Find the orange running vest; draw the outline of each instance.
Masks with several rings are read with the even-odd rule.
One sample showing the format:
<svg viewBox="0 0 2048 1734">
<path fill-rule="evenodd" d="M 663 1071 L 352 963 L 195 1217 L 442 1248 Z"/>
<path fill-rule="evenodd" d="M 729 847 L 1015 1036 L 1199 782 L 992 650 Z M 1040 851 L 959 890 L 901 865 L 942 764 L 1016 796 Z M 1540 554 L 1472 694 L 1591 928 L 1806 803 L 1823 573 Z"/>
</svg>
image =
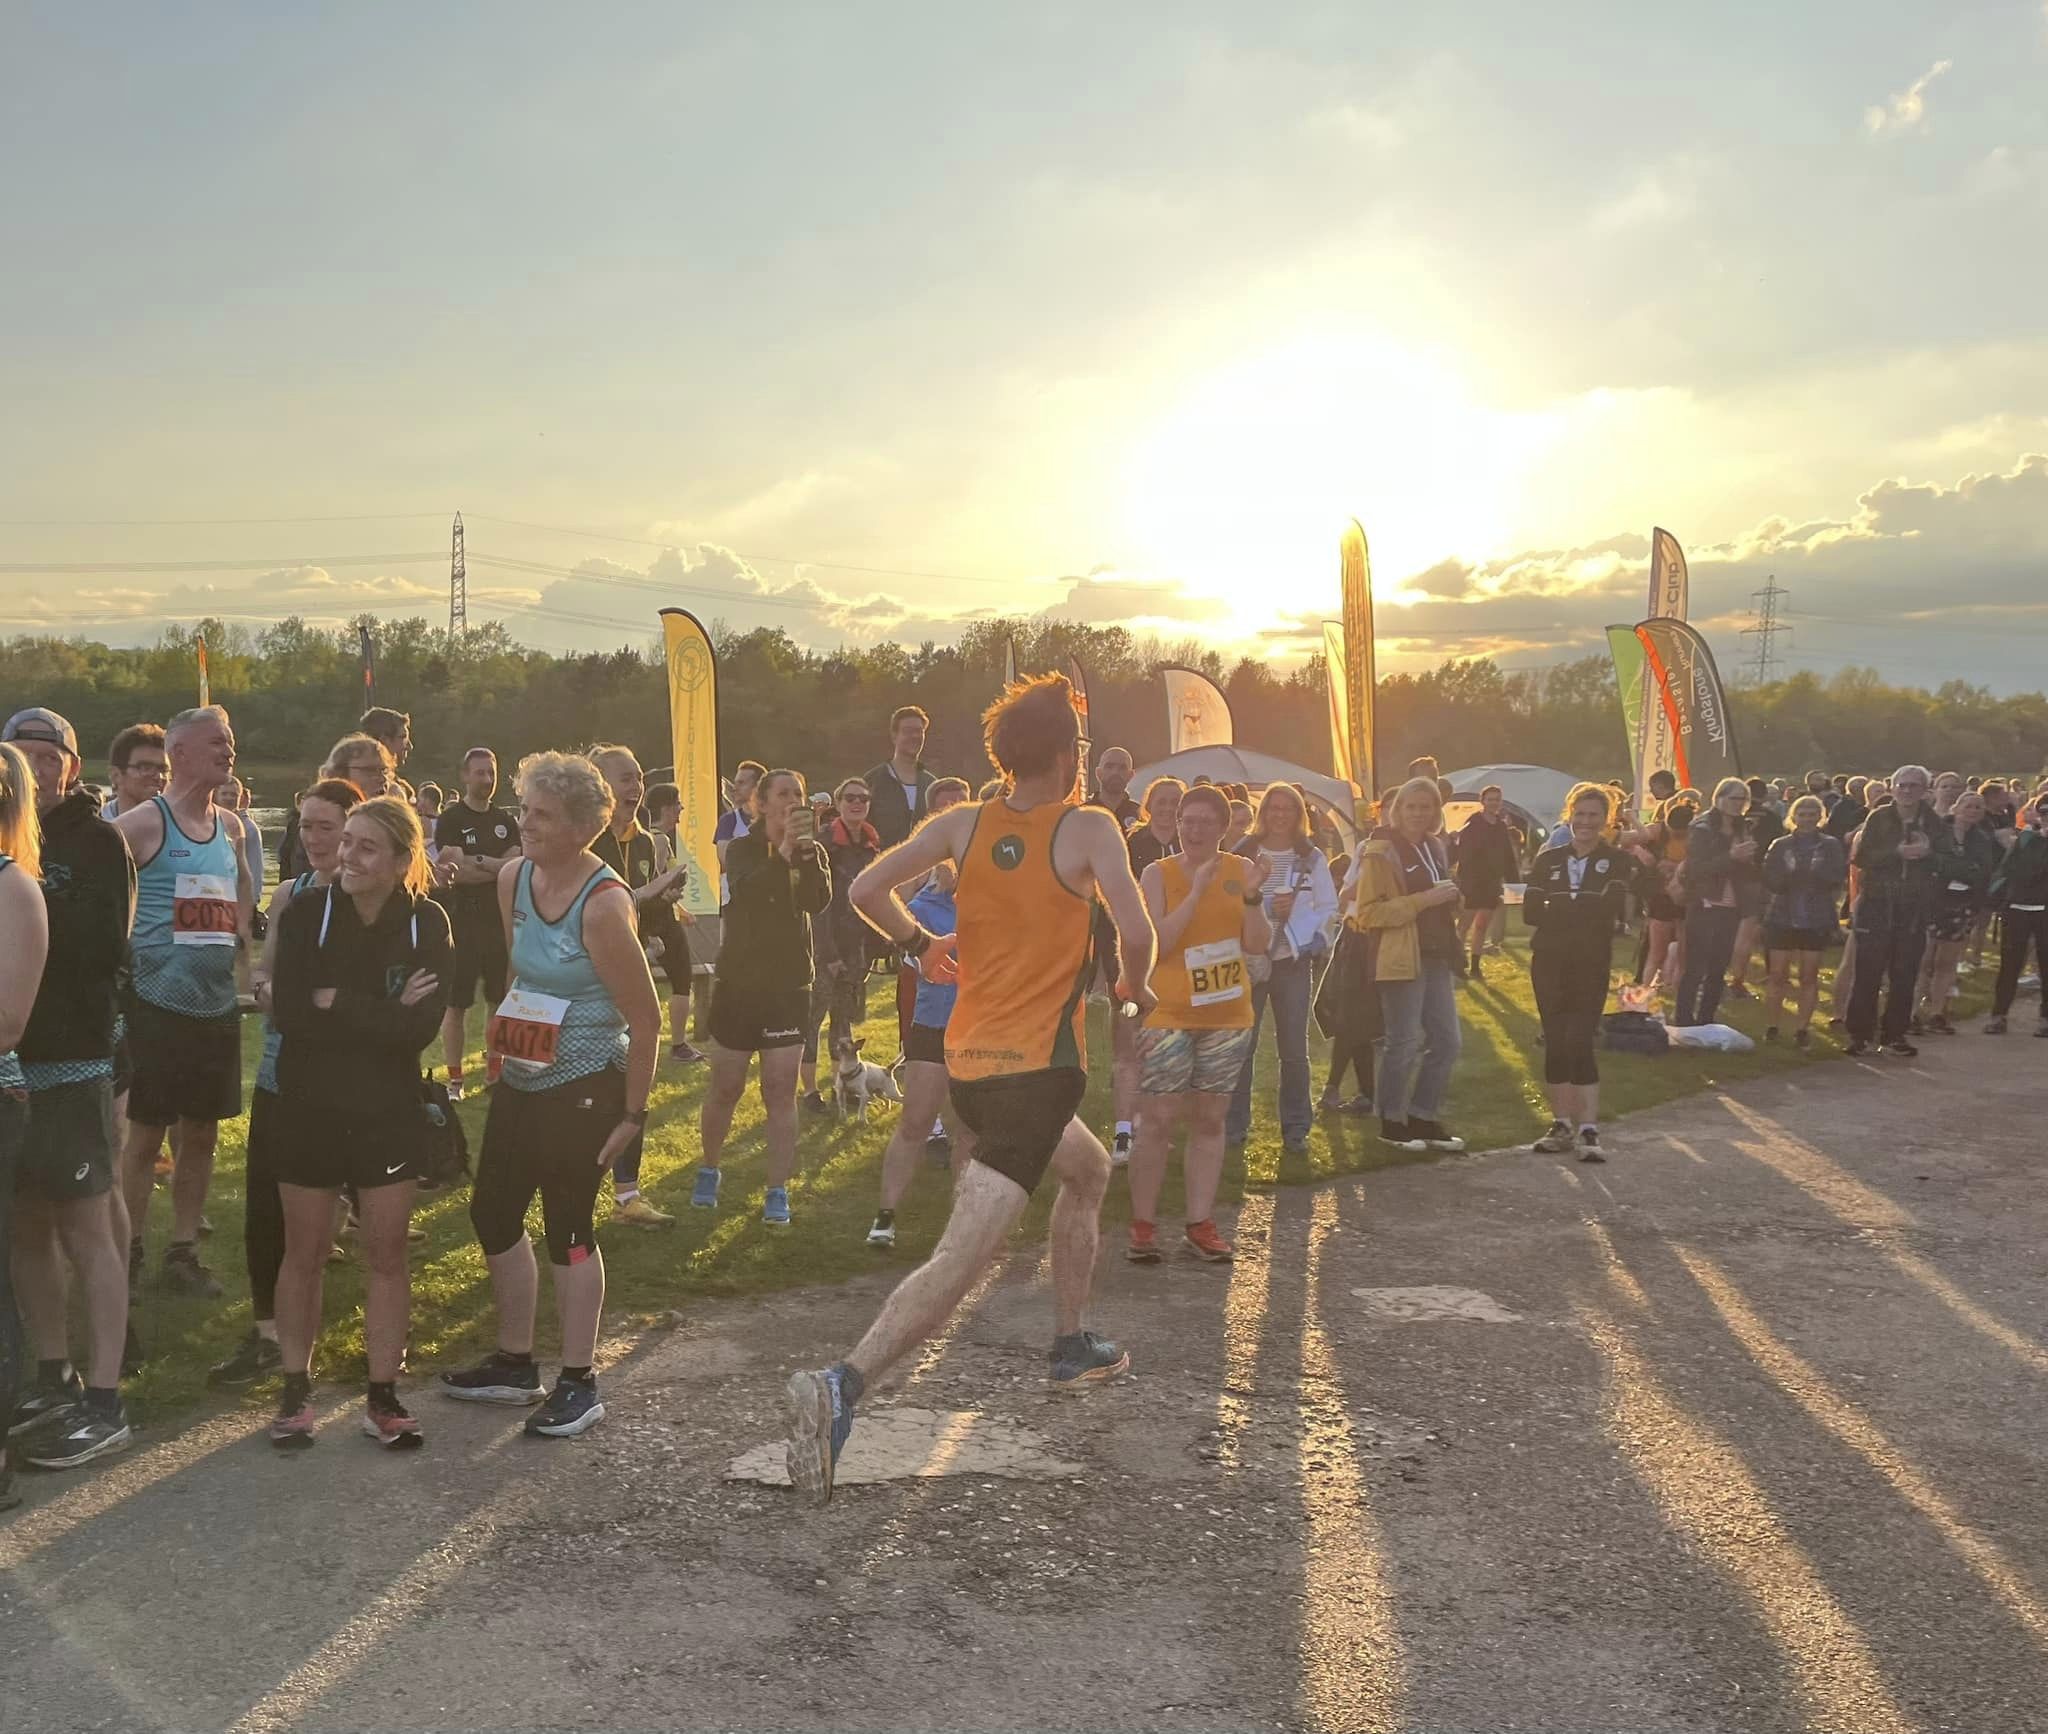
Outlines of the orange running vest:
<svg viewBox="0 0 2048 1734">
<path fill-rule="evenodd" d="M 1251 1028 L 1253 1021 L 1250 978 L 1241 939 L 1246 910 L 1244 894 L 1263 882 L 1250 862 L 1227 852 L 1174 950 L 1160 953 L 1150 981 L 1158 1002 L 1146 1018 L 1147 1027 L 1198 1030 Z M 1164 857 L 1159 864 L 1164 882 L 1167 914 L 1176 911 L 1190 896 L 1190 874 L 1180 857 Z"/>
<path fill-rule="evenodd" d="M 948 1075 L 962 1081 L 1063 1067 L 1085 1068 L 1085 995 L 1092 968 L 1092 904 L 1061 883 L 1053 868 L 1053 842 L 1059 826 L 1075 810 L 1072 803 L 1051 802 L 1020 813 L 999 796 L 982 804 L 960 866 L 956 896 L 959 985 L 945 1037 Z"/>
</svg>

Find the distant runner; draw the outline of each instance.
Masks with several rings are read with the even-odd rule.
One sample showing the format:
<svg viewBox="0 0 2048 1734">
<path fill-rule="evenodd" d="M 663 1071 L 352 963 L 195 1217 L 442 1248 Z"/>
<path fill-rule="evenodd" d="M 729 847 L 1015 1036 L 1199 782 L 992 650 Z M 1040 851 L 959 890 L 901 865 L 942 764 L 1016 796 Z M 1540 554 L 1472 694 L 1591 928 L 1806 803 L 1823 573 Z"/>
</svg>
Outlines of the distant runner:
<svg viewBox="0 0 2048 1734">
<path fill-rule="evenodd" d="M 1130 1364 L 1123 1350 L 1081 1326 L 1099 1241 L 1099 1212 L 1111 1168 L 1106 1150 L 1075 1114 L 1086 1090 L 1085 997 L 1092 969 L 1092 907 L 1099 888 L 1116 923 L 1122 960 L 1118 995 L 1149 1010 L 1154 936 L 1115 818 L 1074 804 L 1080 729 L 1068 680 L 1052 675 L 1012 687 L 984 716 L 986 750 L 1004 774 L 1008 792 L 936 817 L 869 867 L 853 887 L 855 905 L 932 980 L 960 983 L 944 1047 L 955 1109 L 979 1141 L 956 1190 L 952 1216 L 930 1260 L 901 1284 L 851 1355 L 827 1368 L 793 1375 L 786 1389 L 791 1484 L 820 1501 L 827 1498 L 864 1387 L 937 1329 L 993 1261 L 1050 1166 L 1060 1182 L 1050 1230 L 1056 1317 L 1048 1377 L 1055 1388 L 1071 1390 L 1118 1375 Z M 938 939 L 910 916 L 894 889 L 949 860 L 958 863 L 957 935 Z"/>
</svg>

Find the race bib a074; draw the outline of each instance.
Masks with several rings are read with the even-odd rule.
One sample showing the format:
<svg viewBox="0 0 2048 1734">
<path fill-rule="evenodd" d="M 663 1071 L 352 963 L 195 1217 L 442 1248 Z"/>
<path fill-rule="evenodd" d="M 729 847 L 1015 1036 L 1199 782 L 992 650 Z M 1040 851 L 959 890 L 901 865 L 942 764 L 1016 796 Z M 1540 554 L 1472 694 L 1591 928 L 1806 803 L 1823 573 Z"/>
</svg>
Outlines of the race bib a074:
<svg viewBox="0 0 2048 1734">
<path fill-rule="evenodd" d="M 559 1055 L 562 1024 L 570 1002 L 566 998 L 544 995 L 515 986 L 504 997 L 488 1028 L 488 1047 L 509 1066 L 536 1073 L 555 1063 Z"/>
</svg>

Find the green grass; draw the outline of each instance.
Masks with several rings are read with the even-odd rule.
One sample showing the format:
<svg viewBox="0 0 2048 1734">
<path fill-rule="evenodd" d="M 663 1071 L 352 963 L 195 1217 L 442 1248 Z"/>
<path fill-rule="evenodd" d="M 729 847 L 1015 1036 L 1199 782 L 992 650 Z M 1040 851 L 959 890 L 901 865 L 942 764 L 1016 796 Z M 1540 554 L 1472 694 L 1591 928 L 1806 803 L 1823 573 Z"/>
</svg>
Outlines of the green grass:
<svg viewBox="0 0 2048 1734">
<path fill-rule="evenodd" d="M 950 1195 L 943 1175 L 923 1169 L 899 1213 L 899 1245 L 886 1260 L 865 1246 L 883 1149 L 896 1120 L 886 1105 L 865 1130 L 802 1115 L 792 1227 L 770 1232 L 759 1223 L 764 1157 L 760 1102 L 751 1087 L 734 1122 L 721 1209 L 715 1214 L 689 1210 L 705 1067 L 681 1068 L 664 1059 L 654 1096 L 641 1185 L 648 1196 L 679 1218 L 674 1228 L 645 1231 L 599 1223 L 609 1285 L 608 1328 L 615 1330 L 709 1298 L 833 1282 L 883 1266 L 907 1270 L 927 1251 L 943 1225 Z M 209 1211 L 216 1230 L 203 1254 L 229 1291 L 219 1304 L 172 1299 L 152 1281 L 168 1226 L 168 1199 L 160 1192 L 150 1211 L 150 1280 L 140 1299 L 137 1323 L 150 1358 L 131 1388 L 141 1414 L 160 1422 L 209 1399 L 204 1373 L 249 1327 L 249 1307 L 241 1254 L 245 1121 L 224 1125 Z M 1460 989 L 1466 1038 L 1446 1117 L 1475 1150 L 1528 1142 L 1548 1123 L 1524 935 L 1515 931 L 1505 959 L 1491 959 L 1485 983 Z M 483 1351 L 493 1338 L 488 1280 L 467 1219 L 468 1188 L 423 1198 L 415 1219 L 428 1238 L 413 1248 L 413 1366 L 416 1372 Z M 1269 1038 L 1260 1056 L 1252 1139 L 1227 1165 L 1224 1196 L 1364 1171 L 1408 1159 L 1377 1144 L 1375 1121 L 1351 1118 L 1318 1123 L 1303 1156 L 1283 1153 L 1272 1113 L 1275 1069 Z M 1659 1058 L 1602 1054 L 1604 1119 L 1632 1114 L 1692 1091 L 1827 1062 L 1842 1051 L 1837 1035 L 1817 1027 L 1811 1052 L 1776 1046 L 1737 1056 L 1675 1052 Z M 353 1261 L 327 1267 L 325 1331 L 315 1361 L 323 1377 L 352 1381 L 362 1376 L 361 1270 Z M 1106 1018 L 1099 1005 L 1091 1010 L 1091 1052 L 1096 1058 L 1084 1114 L 1100 1130 L 1110 1125 Z M 892 999 L 878 980 L 870 993 L 869 1052 L 895 1053 Z M 1754 1038 L 1761 1035 L 1760 1004 L 1730 1001 L 1722 1015 Z M 1128 1196 L 1120 1179 L 1112 1184 L 1104 1220 L 1114 1231 L 1128 1220 Z M 461 1109 L 474 1153 L 481 1145 L 484 1103 L 473 1099 Z M 1019 1233 L 1040 1236 L 1052 1199 L 1043 1187 Z M 552 1348 L 552 1303 L 542 1294 L 539 1351 Z M 1163 1220 L 1178 1220 L 1177 1172 L 1161 1205 Z M 1326 1074 L 1326 1050 L 1318 1036 L 1312 1045 L 1317 1092 Z M 246 1058 L 253 1073 L 259 1023 L 244 1024 Z M 1989 977 L 1981 972 L 1965 979 L 1967 1011 Z M 472 1044 L 481 1045 L 481 1018 L 472 1014 Z M 1618 969 L 1633 946 L 1617 944 Z"/>
</svg>

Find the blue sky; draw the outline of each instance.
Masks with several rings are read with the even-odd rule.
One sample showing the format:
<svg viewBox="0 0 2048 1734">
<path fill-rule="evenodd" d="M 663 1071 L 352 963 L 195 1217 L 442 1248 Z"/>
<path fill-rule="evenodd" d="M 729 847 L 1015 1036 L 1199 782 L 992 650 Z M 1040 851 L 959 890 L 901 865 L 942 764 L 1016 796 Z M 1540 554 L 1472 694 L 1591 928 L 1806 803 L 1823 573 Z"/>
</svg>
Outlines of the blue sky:
<svg viewBox="0 0 2048 1734">
<path fill-rule="evenodd" d="M 1771 571 L 1793 591 L 1794 667 L 1869 660 L 1892 678 L 2033 686 L 2047 602 L 2048 350 L 2038 299 L 2048 260 L 2048 9 L 2029 1 L 1963 6 L 1314 6 L 562 8 L 514 5 L 17 9 L 0 69 L 9 267 L 0 277 L 9 404 L 0 444 L 0 568 L 94 564 L 95 573 L 0 572 L 0 622 L 141 636 L 169 618 L 444 610 L 446 514 L 468 519 L 473 616 L 500 611 L 523 637 L 559 646 L 616 643 L 659 602 L 648 575 L 739 625 L 778 620 L 808 642 L 943 635 L 976 612 L 1047 610 L 1299 655 L 1305 626 L 1334 609 L 1336 528 L 1355 512 L 1373 538 L 1387 666 L 1480 649 L 1526 665 L 1597 649 L 1599 626 L 1637 613 L 1649 527 L 1668 524 L 1693 553 L 1695 613 L 1731 657 L 1750 593 Z M 331 522 L 109 524 L 104 519 L 315 520 Z"/>
</svg>

